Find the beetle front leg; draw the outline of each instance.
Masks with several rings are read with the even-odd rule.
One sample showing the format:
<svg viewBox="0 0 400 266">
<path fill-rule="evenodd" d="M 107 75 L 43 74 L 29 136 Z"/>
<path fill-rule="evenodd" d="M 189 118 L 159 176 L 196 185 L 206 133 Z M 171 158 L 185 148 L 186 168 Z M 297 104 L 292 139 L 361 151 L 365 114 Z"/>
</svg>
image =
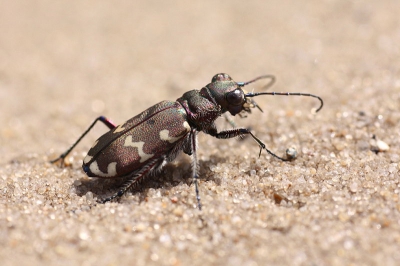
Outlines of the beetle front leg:
<svg viewBox="0 0 400 266">
<path fill-rule="evenodd" d="M 227 139 L 236 137 L 244 135 L 249 135 L 257 142 L 260 147 L 259 157 L 260 157 L 262 149 L 266 150 L 268 153 L 274 157 L 283 161 L 288 161 L 292 160 L 290 159 L 283 158 L 279 156 L 267 149 L 265 144 L 258 138 L 248 129 L 244 128 L 238 128 L 229 130 L 225 130 L 217 133 L 217 129 L 215 127 L 211 127 L 210 129 L 206 131 L 206 133 L 219 139 Z"/>
<path fill-rule="evenodd" d="M 116 127 L 115 124 L 105 117 L 103 116 L 98 116 L 100 117 L 96 118 L 88 128 L 78 139 L 68 150 L 63 153 L 57 158 L 53 160 L 50 161 L 50 163 L 55 163 L 61 160 L 61 165 L 64 165 L 64 160 L 68 155 L 83 138 L 87 135 L 89 131 L 93 128 L 97 121 L 99 121 L 103 123 L 110 129 L 112 129 Z"/>
<path fill-rule="evenodd" d="M 223 114 L 225 121 L 226 119 L 227 124 L 228 122 L 229 124 L 232 128 L 236 128 L 236 124 L 227 113 L 225 113 Z"/>
</svg>

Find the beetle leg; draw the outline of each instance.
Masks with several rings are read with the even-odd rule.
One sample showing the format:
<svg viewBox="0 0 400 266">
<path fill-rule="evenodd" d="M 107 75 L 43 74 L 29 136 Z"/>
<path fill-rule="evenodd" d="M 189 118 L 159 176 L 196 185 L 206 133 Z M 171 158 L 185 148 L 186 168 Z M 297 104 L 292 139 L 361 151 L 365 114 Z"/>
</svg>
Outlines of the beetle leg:
<svg viewBox="0 0 400 266">
<path fill-rule="evenodd" d="M 200 211 L 202 206 L 201 204 L 201 200 L 199 192 L 198 177 L 199 179 L 198 173 L 198 169 L 197 150 L 197 133 L 195 129 L 192 129 L 190 135 L 190 139 L 191 155 L 192 163 L 191 161 L 192 171 L 192 177 L 194 181 L 195 185 L 195 190 L 198 207 Z"/>
<path fill-rule="evenodd" d="M 116 127 L 115 124 L 105 117 L 103 116 L 98 116 L 100 117 L 96 118 L 88 128 L 78 139 L 68 150 L 63 153 L 57 158 L 53 160 L 50 161 L 50 163 L 55 163 L 59 161 L 61 161 L 61 165 L 65 164 L 64 163 L 64 160 L 67 156 L 75 147 L 87 134 L 94 126 L 98 120 L 105 124 L 108 128 L 112 129 Z"/>
<path fill-rule="evenodd" d="M 140 169 L 140 171 L 136 172 L 136 171 L 129 175 L 128 174 L 129 179 L 126 182 L 116 193 L 111 196 L 104 199 L 99 200 L 100 203 L 105 203 L 109 201 L 111 201 L 124 195 L 129 189 L 137 184 L 143 178 L 149 175 L 152 173 L 161 166 L 163 165 L 163 164 L 166 160 L 165 156 L 162 157 L 151 161 L 149 163 Z"/>
<path fill-rule="evenodd" d="M 224 115 L 224 119 L 225 119 L 228 124 L 229 122 L 229 124 L 232 128 L 236 128 L 236 124 L 227 113 L 222 114 Z"/>
<path fill-rule="evenodd" d="M 224 113 L 224 118 L 229 125 L 234 129 L 236 128 L 236 124 L 234 120 L 226 113 Z M 242 135 L 237 136 L 241 139 L 238 140 L 242 140 L 246 138 L 246 136 Z M 245 114 L 241 115 L 243 113 L 239 113 L 239 115 L 241 118 L 245 118 L 246 116 Z M 251 130 L 251 127 L 247 128 L 250 130 Z"/>
<path fill-rule="evenodd" d="M 260 149 L 259 156 L 260 156 L 263 149 L 267 151 L 268 153 L 274 157 L 283 161 L 290 161 L 290 159 L 286 159 L 279 156 L 267 149 L 265 144 L 258 138 L 248 129 L 244 128 L 239 128 L 217 132 L 216 128 L 215 127 L 211 127 L 210 129 L 206 131 L 206 133 L 219 139 L 225 139 L 237 137 L 243 135 L 249 135 L 257 142 L 260 147 Z"/>
</svg>

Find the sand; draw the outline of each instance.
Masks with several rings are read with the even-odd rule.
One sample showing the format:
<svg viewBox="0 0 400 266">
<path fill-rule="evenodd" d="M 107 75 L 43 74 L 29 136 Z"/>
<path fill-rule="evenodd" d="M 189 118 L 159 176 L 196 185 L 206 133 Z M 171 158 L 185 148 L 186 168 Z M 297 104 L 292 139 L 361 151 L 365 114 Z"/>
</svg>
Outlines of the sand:
<svg viewBox="0 0 400 266">
<path fill-rule="evenodd" d="M 400 38 L 399 1 L 200 1 L 196 2 L 178 1 L 18 1 L 0 2 L 0 186 L 0 265 L 398 265 L 400 260 L 400 63 Z M 251 138 L 222 140 L 200 133 L 198 150 L 202 212 L 197 209 L 188 155 L 181 155 L 154 178 L 148 180 L 116 202 L 100 204 L 95 201 L 118 190 L 116 182 L 88 178 L 81 169 L 82 160 L 96 139 L 108 130 L 100 123 L 73 151 L 64 168 L 48 163 L 68 148 L 97 116 L 103 115 L 120 124 L 161 100 L 175 100 L 188 90 L 199 89 L 208 84 L 213 74 L 227 72 L 236 81 L 246 81 L 263 74 L 274 74 L 278 80 L 269 91 L 314 93 L 324 99 L 325 106 L 318 114 L 312 113 L 319 104 L 316 99 L 304 97 L 260 96 L 256 98 L 264 113 L 255 110 L 246 118 L 234 117 L 237 126 L 249 127 L 276 154 L 283 156 L 287 148 L 295 147 L 299 155 L 293 162 L 282 162 L 264 152 L 258 158 L 259 148 Z M 263 83 L 248 85 L 247 90 L 261 91 Z M 221 118 L 217 123 L 220 130 L 231 127 Z"/>
</svg>

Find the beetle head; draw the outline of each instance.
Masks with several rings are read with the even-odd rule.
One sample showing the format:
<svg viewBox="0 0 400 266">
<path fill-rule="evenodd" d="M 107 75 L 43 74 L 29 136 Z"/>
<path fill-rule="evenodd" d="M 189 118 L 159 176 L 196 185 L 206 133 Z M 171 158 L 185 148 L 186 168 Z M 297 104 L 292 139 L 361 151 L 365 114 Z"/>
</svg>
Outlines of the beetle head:
<svg viewBox="0 0 400 266">
<path fill-rule="evenodd" d="M 232 79 L 229 75 L 224 73 L 220 73 L 215 75 L 212 79 L 211 83 L 209 84 L 201 90 L 201 93 L 217 104 L 221 106 L 223 113 L 229 111 L 231 115 L 235 115 L 244 112 L 251 112 L 250 108 L 256 107 L 260 109 L 253 99 L 249 98 L 246 98 L 246 92 L 241 88 L 251 82 L 242 83 L 238 83 L 232 80 Z"/>
</svg>

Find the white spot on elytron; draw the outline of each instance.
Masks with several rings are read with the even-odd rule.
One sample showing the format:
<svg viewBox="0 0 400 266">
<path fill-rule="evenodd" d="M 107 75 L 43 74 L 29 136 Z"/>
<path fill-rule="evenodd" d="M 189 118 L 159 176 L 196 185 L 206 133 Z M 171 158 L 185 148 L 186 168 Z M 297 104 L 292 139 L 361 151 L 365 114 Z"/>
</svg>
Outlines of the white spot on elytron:
<svg viewBox="0 0 400 266">
<path fill-rule="evenodd" d="M 159 134 L 160 135 L 160 139 L 166 141 L 167 141 L 171 143 L 173 143 L 180 139 L 182 137 L 170 137 L 169 134 L 169 130 L 165 129 L 163 130 L 161 130 Z"/>
<path fill-rule="evenodd" d="M 192 130 L 191 129 L 191 128 L 187 121 L 184 121 L 183 125 L 187 130 L 188 131 Z"/>
<path fill-rule="evenodd" d="M 93 148 L 98 144 L 99 140 L 96 140 L 94 144 L 93 144 L 91 148 Z"/>
<path fill-rule="evenodd" d="M 123 127 L 121 126 L 123 125 L 119 125 L 113 132 L 113 133 L 117 133 L 122 131 L 126 129 Z"/>
<path fill-rule="evenodd" d="M 108 165 L 107 169 L 107 173 L 104 173 L 99 169 L 98 164 L 96 161 L 93 161 L 90 165 L 90 171 L 94 174 L 101 177 L 112 177 L 117 175 L 116 167 L 117 163 L 118 162 L 113 162 Z"/>
<path fill-rule="evenodd" d="M 132 136 L 130 135 L 125 139 L 125 143 L 124 146 L 128 146 L 135 147 L 138 149 L 138 154 L 140 158 L 140 163 L 144 162 L 149 159 L 153 157 L 155 155 L 153 154 L 147 154 L 143 151 L 143 147 L 145 143 L 141 141 L 137 142 L 133 142 L 132 140 Z"/>
<path fill-rule="evenodd" d="M 168 142 L 173 143 L 180 139 L 181 139 L 182 136 L 174 137 L 169 136 L 169 130 L 165 129 L 163 130 L 161 130 L 159 134 L 160 134 L 160 139 Z M 191 130 L 190 125 L 186 122 L 188 121 L 184 121 L 183 126 L 183 127 L 187 129 L 186 133 L 187 132 Z M 183 136 L 185 134 L 184 132 Z"/>
<path fill-rule="evenodd" d="M 87 155 L 86 156 L 83 161 L 86 165 L 93 157 L 88 155 Z"/>
</svg>

